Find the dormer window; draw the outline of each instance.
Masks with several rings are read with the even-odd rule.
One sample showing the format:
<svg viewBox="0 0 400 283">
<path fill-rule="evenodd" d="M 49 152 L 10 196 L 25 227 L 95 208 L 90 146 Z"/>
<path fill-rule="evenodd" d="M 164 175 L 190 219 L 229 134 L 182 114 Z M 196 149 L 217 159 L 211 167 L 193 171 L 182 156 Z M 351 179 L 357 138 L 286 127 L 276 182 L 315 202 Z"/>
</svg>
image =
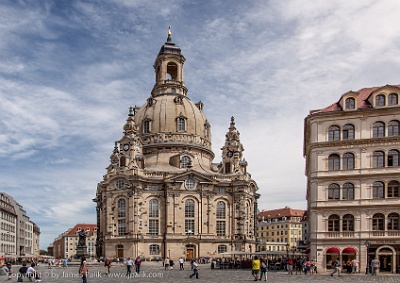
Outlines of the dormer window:
<svg viewBox="0 0 400 283">
<path fill-rule="evenodd" d="M 349 110 L 350 109 L 355 109 L 355 99 L 353 98 L 347 98 L 345 102 L 345 109 Z"/>
<path fill-rule="evenodd" d="M 143 133 L 150 133 L 151 131 L 151 121 L 149 120 L 145 120 L 143 123 Z"/>
<path fill-rule="evenodd" d="M 398 103 L 398 95 L 395 93 L 391 93 L 390 95 L 389 93 L 388 100 L 388 105 L 397 105 Z"/>
<path fill-rule="evenodd" d="M 380 107 L 385 106 L 385 96 L 382 94 L 378 95 L 375 98 L 375 106 Z"/>
<path fill-rule="evenodd" d="M 181 116 L 182 117 L 178 117 L 177 120 L 177 131 L 179 132 L 186 131 L 186 120 L 185 118 Z"/>
</svg>

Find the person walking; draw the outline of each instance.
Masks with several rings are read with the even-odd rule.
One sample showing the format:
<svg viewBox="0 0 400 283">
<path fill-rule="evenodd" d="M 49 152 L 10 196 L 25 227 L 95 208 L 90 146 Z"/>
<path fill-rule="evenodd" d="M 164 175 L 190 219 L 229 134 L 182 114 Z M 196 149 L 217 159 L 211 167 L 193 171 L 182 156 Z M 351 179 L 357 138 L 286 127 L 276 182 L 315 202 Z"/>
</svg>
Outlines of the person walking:
<svg viewBox="0 0 400 283">
<path fill-rule="evenodd" d="M 372 275 L 375 275 L 376 277 L 377 273 L 377 272 L 380 267 L 380 260 L 379 262 L 378 258 L 375 257 L 371 262 L 372 271 Z"/>
<path fill-rule="evenodd" d="M 84 257 L 81 258 L 81 263 L 79 269 L 79 273 L 82 278 L 82 283 L 87 283 L 88 268 L 87 265 L 86 258 Z"/>
<path fill-rule="evenodd" d="M 354 258 L 351 263 L 352 265 L 352 271 L 353 273 L 357 273 L 359 272 L 358 268 L 359 270 L 359 261 L 355 258 Z"/>
<path fill-rule="evenodd" d="M 351 274 L 352 272 L 352 266 L 351 261 L 349 258 L 346 262 L 346 270 L 348 274 Z"/>
<path fill-rule="evenodd" d="M 169 269 L 170 261 L 168 257 L 167 256 L 164 262 L 164 266 L 165 270 L 168 270 Z"/>
<path fill-rule="evenodd" d="M 261 268 L 261 263 L 259 259 L 258 260 L 258 256 L 255 256 L 253 261 L 252 262 L 252 274 L 254 278 L 254 281 L 257 281 L 258 280 L 258 276 Z"/>
<path fill-rule="evenodd" d="M 64 258 L 62 261 L 62 267 L 65 268 L 67 267 L 68 262 L 67 258 Z"/>
<path fill-rule="evenodd" d="M 261 261 L 261 269 L 260 276 L 259 280 L 261 281 L 264 276 L 265 280 L 266 282 L 267 280 L 268 273 L 267 275 L 268 264 L 267 261 L 264 257 Z"/>
<path fill-rule="evenodd" d="M 126 276 L 128 277 L 132 276 L 131 275 L 132 270 L 133 262 L 129 256 L 125 262 L 127 270 Z"/>
<path fill-rule="evenodd" d="M 199 274 L 198 269 L 199 271 L 198 265 L 194 260 L 192 264 L 193 268 L 193 274 L 192 274 L 188 277 L 193 278 L 191 277 L 196 276 L 196 279 L 199 279 Z"/>
<path fill-rule="evenodd" d="M 183 257 L 180 257 L 179 260 L 180 270 L 184 270 L 184 261 Z"/>
<path fill-rule="evenodd" d="M 293 264 L 294 264 L 292 259 L 290 257 L 287 262 L 287 270 L 288 274 L 293 274 Z"/>
<path fill-rule="evenodd" d="M 109 275 L 110 274 L 111 260 L 107 258 L 106 258 L 104 263 L 106 275 Z"/>
<path fill-rule="evenodd" d="M 136 274 L 139 274 L 140 272 L 141 261 L 140 257 L 137 257 L 135 261 L 135 270 Z"/>
<path fill-rule="evenodd" d="M 340 272 L 340 260 L 338 257 L 333 263 L 334 271 L 329 275 L 334 276 L 332 275 L 336 273 L 336 272 L 338 273 L 338 277 L 341 277 Z"/>
<path fill-rule="evenodd" d="M 8 280 L 11 280 L 12 278 L 12 265 L 10 260 L 7 260 L 5 263 L 6 266 L 8 270 Z"/>
</svg>

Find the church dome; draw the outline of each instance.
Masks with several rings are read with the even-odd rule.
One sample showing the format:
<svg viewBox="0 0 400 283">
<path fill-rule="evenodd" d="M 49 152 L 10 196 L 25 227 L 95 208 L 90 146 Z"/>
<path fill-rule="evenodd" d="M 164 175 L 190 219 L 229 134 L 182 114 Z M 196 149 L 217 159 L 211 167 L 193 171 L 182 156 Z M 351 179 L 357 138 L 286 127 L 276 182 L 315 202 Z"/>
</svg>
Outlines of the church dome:
<svg viewBox="0 0 400 283">
<path fill-rule="evenodd" d="M 189 98 L 183 95 L 171 93 L 165 93 L 148 99 L 147 103 L 135 111 L 135 120 L 136 124 L 139 128 L 140 135 L 144 146 L 153 144 L 156 145 L 160 143 L 167 144 L 180 144 L 196 146 L 211 150 L 210 131 L 210 127 L 206 117 L 202 109 L 203 105 L 202 102 L 196 103 L 192 102 Z"/>
<path fill-rule="evenodd" d="M 183 78 L 183 67 L 185 60 L 180 48 L 172 42 L 170 30 L 169 31 L 167 41 L 161 48 L 153 66 L 155 70 L 155 84 L 150 96 L 142 107 L 136 108 L 134 117 L 138 132 L 143 144 L 144 149 L 154 147 L 160 148 L 169 146 L 178 147 L 182 150 L 197 149 L 199 153 L 206 151 L 208 155 L 211 159 L 214 155 L 211 148 L 211 141 L 210 126 L 203 111 L 203 102 L 194 103 L 187 96 L 187 89 L 185 86 Z"/>
</svg>

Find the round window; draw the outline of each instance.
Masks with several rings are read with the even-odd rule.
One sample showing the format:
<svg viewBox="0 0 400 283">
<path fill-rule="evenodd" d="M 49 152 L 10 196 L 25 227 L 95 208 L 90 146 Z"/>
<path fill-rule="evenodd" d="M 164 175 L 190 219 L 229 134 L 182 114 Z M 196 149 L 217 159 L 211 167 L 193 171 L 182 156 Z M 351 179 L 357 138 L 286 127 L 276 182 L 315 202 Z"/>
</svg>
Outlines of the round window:
<svg viewBox="0 0 400 283">
<path fill-rule="evenodd" d="M 116 181 L 116 187 L 117 189 L 121 189 L 124 188 L 125 184 L 124 180 L 120 179 Z"/>
<path fill-rule="evenodd" d="M 193 178 L 189 178 L 185 181 L 185 185 L 188 190 L 193 190 L 195 187 L 196 183 L 194 179 Z"/>
</svg>

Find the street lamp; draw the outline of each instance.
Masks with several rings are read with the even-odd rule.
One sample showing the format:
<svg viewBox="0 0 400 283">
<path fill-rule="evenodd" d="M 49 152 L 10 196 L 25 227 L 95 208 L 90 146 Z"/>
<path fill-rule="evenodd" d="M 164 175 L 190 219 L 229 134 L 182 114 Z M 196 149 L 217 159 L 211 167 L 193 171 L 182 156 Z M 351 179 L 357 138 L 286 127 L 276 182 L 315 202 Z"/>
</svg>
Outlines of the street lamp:
<svg viewBox="0 0 400 283">
<path fill-rule="evenodd" d="M 292 248 L 292 258 L 294 261 L 296 248 L 294 245 Z"/>
<path fill-rule="evenodd" d="M 365 243 L 367 256 L 366 257 L 366 276 L 369 272 L 369 253 L 370 243 L 371 245 L 370 241 L 366 240 Z"/>
<path fill-rule="evenodd" d="M 286 246 L 287 260 L 289 259 L 289 243 L 287 242 Z"/>
</svg>

